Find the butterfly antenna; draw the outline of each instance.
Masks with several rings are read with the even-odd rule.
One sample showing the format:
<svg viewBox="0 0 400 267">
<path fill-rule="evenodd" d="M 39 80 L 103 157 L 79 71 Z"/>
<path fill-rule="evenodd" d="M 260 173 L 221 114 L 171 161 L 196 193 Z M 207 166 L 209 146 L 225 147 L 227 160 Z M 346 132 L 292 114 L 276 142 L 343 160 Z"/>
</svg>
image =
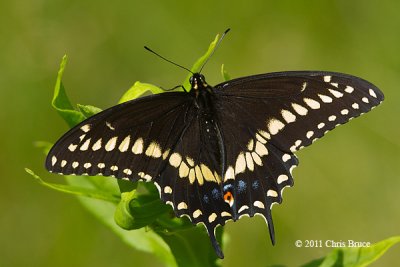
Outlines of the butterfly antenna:
<svg viewBox="0 0 400 267">
<path fill-rule="evenodd" d="M 201 72 L 203 68 L 212 56 L 216 50 L 219 46 L 221 42 L 225 36 L 230 30 L 230 28 L 228 28 L 222 35 L 220 39 L 218 41 L 210 55 L 203 64 L 200 69 L 199 73 L 201 73 Z"/>
<path fill-rule="evenodd" d="M 191 73 L 194 74 L 191 70 L 185 67 L 170 60 L 164 57 L 152 50 L 146 46 L 144 46 L 145 49 L 150 52 L 161 58 L 166 61 L 176 66 L 186 70 Z"/>
</svg>

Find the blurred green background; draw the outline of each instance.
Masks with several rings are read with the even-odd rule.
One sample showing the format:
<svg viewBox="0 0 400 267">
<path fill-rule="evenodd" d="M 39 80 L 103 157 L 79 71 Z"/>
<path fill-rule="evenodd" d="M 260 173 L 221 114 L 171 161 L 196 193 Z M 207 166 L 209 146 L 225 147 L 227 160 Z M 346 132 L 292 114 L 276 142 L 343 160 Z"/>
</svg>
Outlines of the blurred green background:
<svg viewBox="0 0 400 267">
<path fill-rule="evenodd" d="M 225 250 L 224 266 L 268 266 L 281 264 L 296 266 L 329 253 L 330 248 L 295 248 L 295 240 L 352 240 L 376 242 L 400 233 L 400 176 L 400 101 L 400 30 L 399 1 L 232 1 L 102 1 L 52 0 L 4 1 L 0 1 L 0 90 L 1 94 L 0 169 L 0 266 L 163 266 L 153 255 L 137 252 L 123 243 L 83 208 L 74 197 L 53 191 L 41 186 L 23 171 L 24 166 L 31 168 L 48 181 L 61 183 L 62 177 L 48 174 L 43 168 L 44 156 L 33 144 L 37 140 L 55 141 L 68 127 L 49 106 L 60 60 L 65 53 L 70 57 L 63 80 L 72 101 L 106 108 L 115 104 L 123 93 L 137 80 L 169 88 L 179 84 L 186 75 L 183 71 L 160 60 L 143 49 L 144 44 L 187 67 L 204 52 L 213 38 L 228 27 L 232 29 L 204 71 L 209 84 L 221 82 L 220 66 L 223 62 L 233 77 L 283 70 L 315 69 L 338 71 L 360 76 L 376 84 L 385 93 L 386 101 L 371 113 L 336 130 L 298 154 L 301 164 L 295 171 L 295 187 L 285 191 L 283 204 L 273 208 L 277 245 L 271 247 L 266 226 L 261 218 L 245 218 L 224 227 L 231 240 Z M 375 266 L 392 266 L 399 261 L 399 246 L 391 249 Z"/>
</svg>

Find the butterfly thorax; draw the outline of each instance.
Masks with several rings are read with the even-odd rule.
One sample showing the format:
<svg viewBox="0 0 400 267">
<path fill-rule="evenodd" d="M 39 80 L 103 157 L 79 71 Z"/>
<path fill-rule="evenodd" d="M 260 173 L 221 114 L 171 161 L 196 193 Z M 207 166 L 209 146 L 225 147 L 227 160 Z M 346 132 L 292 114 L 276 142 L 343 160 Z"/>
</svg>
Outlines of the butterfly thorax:
<svg viewBox="0 0 400 267">
<path fill-rule="evenodd" d="M 214 88 L 206 83 L 203 74 L 196 73 L 190 78 L 191 88 L 190 92 L 194 97 L 194 101 L 195 101 L 194 105 L 198 111 L 198 116 L 200 116 L 204 119 L 207 124 L 214 124 L 215 122 L 216 111 L 215 110 L 215 97 L 213 92 Z"/>
<path fill-rule="evenodd" d="M 192 89 L 195 91 L 202 91 L 200 90 L 205 89 L 209 86 L 208 85 L 205 81 L 205 76 L 199 73 L 194 73 L 193 76 L 190 77 L 189 81 L 191 85 L 191 89 Z"/>
</svg>

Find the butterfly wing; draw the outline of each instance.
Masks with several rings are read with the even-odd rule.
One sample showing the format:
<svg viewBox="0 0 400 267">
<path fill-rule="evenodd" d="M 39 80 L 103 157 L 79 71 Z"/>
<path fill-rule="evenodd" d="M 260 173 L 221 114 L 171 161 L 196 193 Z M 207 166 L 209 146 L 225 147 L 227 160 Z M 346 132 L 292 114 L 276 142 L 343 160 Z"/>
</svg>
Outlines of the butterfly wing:
<svg viewBox="0 0 400 267">
<path fill-rule="evenodd" d="M 193 100 L 185 93 L 174 92 L 154 95 L 123 103 L 103 111 L 87 119 L 66 133 L 51 149 L 46 160 L 46 168 L 52 172 L 64 174 L 87 175 L 102 175 L 128 179 L 133 181 L 140 180 L 150 180 L 157 175 L 164 168 L 165 160 L 169 155 L 170 148 L 177 142 L 180 134 L 185 129 L 185 120 L 190 119 L 187 114 Z"/>
<path fill-rule="evenodd" d="M 281 203 L 283 188 L 293 185 L 292 170 L 299 163 L 293 152 L 307 146 L 330 130 L 368 111 L 383 101 L 383 94 L 377 87 L 368 82 L 356 77 L 340 73 L 303 71 L 304 72 L 286 72 L 266 74 L 236 79 L 217 85 L 216 90 L 219 121 L 223 139 L 226 144 L 226 170 L 223 176 L 224 185 L 232 191 L 234 202 L 232 206 L 232 215 L 235 220 L 245 215 L 252 216 L 256 214 L 262 215 L 268 224 L 272 242 L 274 242 L 274 232 L 271 214 L 271 206 L 275 203 Z"/>
<path fill-rule="evenodd" d="M 282 72 L 265 74 L 236 79 L 217 85 L 216 88 L 223 102 L 234 102 L 239 109 L 243 109 L 247 114 L 242 120 L 247 121 L 247 125 L 253 129 L 262 130 L 272 136 L 270 142 L 283 151 L 288 152 L 294 152 L 310 144 L 333 128 L 367 112 L 382 102 L 384 98 L 383 93 L 374 85 L 360 78 L 350 75 L 332 72 L 304 71 L 295 71 L 291 72 Z"/>
</svg>

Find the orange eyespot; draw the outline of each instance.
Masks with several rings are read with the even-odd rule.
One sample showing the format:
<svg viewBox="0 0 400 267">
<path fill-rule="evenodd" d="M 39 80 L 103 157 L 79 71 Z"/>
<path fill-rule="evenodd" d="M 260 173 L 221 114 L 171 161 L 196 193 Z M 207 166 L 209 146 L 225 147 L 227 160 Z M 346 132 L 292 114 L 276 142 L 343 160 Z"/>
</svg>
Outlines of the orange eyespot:
<svg viewBox="0 0 400 267">
<path fill-rule="evenodd" d="M 232 193 L 228 191 L 229 192 L 225 193 L 224 198 L 225 201 L 230 201 L 231 199 L 232 197 L 233 199 Z"/>
<path fill-rule="evenodd" d="M 225 193 L 223 197 L 225 202 L 229 204 L 232 208 L 234 202 L 234 198 L 231 192 L 229 191 Z"/>
</svg>

